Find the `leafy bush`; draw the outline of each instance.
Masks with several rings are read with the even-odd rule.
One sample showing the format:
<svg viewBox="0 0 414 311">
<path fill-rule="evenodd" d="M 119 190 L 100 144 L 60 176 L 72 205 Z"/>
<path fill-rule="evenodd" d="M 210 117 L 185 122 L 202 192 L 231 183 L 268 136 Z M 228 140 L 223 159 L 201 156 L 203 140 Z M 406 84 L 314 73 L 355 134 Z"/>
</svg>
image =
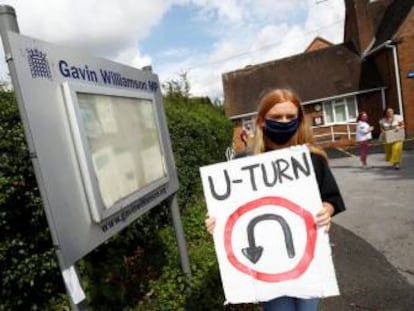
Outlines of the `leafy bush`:
<svg viewBox="0 0 414 311">
<path fill-rule="evenodd" d="M 0 271 L 1 289 L 0 310 L 45 310 L 51 297 L 64 291 L 62 279 L 60 275 L 56 258 L 46 220 L 43 210 L 24 137 L 23 131 L 13 93 L 1 89 L 0 94 L 0 229 Z"/>
<path fill-rule="evenodd" d="M 159 206 L 153 209 L 128 228 L 122 234 L 105 245 L 100 247 L 85 259 L 87 267 L 82 274 L 88 276 L 88 290 L 92 304 L 97 301 L 96 310 L 117 310 L 115 306 L 125 306 L 126 302 L 131 310 L 199 310 L 197 306 L 201 303 L 206 307 L 201 310 L 218 310 L 224 301 L 212 240 L 204 228 L 204 221 L 206 210 L 201 189 L 201 181 L 199 175 L 199 167 L 224 160 L 225 149 L 230 145 L 232 130 L 230 122 L 225 118 L 221 110 L 216 108 L 203 98 L 194 100 L 177 96 L 165 98 L 165 107 L 180 186 L 178 194 L 179 206 L 181 210 L 184 229 L 189 250 L 192 278 L 191 285 L 180 269 L 179 256 L 172 223 L 166 206 Z M 123 266 L 115 254 L 131 254 L 123 257 L 126 262 Z M 140 273 L 132 273 L 136 269 Z M 211 295 L 205 296 L 209 291 Z M 114 275 L 119 280 L 114 280 Z"/>
<path fill-rule="evenodd" d="M 92 252 L 78 263 L 80 273 L 90 309 L 95 310 L 215 310 L 222 309 L 224 300 L 212 240 L 204 228 L 205 208 L 199 175 L 199 167 L 224 160 L 225 149 L 231 144 L 232 128 L 230 122 L 225 118 L 222 110 L 215 107 L 206 99 L 190 99 L 186 96 L 171 94 L 165 98 L 165 107 L 180 186 L 178 197 L 190 258 L 192 280 L 191 285 L 180 269 L 178 252 L 170 214 L 165 204 L 155 207 L 127 228 Z M 0 267 L 1 289 L 0 310 L 69 310 L 68 303 L 33 172 L 13 93 L 2 90 L 0 94 L 0 190 Z"/>
<path fill-rule="evenodd" d="M 179 200 L 180 206 L 184 207 L 189 200 L 194 196 L 198 196 L 201 192 L 201 185 L 199 175 L 199 168 L 202 166 L 222 161 L 225 159 L 225 151 L 227 147 L 231 145 L 232 129 L 231 122 L 225 118 L 221 110 L 211 105 L 210 101 L 202 98 L 194 100 L 188 99 L 180 102 L 167 97 L 165 101 L 165 107 L 172 144 L 180 183 Z"/>
</svg>

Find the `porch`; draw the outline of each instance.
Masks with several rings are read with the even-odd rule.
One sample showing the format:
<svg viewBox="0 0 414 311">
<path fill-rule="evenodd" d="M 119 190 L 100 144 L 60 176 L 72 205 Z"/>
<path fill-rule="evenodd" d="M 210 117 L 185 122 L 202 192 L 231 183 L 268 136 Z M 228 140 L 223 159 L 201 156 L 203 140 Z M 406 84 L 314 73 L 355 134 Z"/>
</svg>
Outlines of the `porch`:
<svg viewBox="0 0 414 311">
<path fill-rule="evenodd" d="M 355 135 L 356 127 L 357 123 L 353 122 L 348 123 L 339 123 L 327 125 L 314 126 L 312 127 L 315 144 L 323 148 L 332 147 L 347 146 L 355 144 Z"/>
</svg>

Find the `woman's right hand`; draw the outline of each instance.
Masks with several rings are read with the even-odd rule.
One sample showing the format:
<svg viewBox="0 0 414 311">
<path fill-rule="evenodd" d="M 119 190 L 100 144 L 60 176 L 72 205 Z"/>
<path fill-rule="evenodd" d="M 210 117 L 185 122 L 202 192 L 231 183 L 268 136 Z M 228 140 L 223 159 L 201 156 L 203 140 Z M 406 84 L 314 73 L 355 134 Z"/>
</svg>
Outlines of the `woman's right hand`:
<svg viewBox="0 0 414 311">
<path fill-rule="evenodd" d="M 209 217 L 207 214 L 207 218 L 205 220 L 205 225 L 208 232 L 212 235 L 213 235 L 215 226 L 216 224 L 216 218 L 214 217 Z"/>
</svg>

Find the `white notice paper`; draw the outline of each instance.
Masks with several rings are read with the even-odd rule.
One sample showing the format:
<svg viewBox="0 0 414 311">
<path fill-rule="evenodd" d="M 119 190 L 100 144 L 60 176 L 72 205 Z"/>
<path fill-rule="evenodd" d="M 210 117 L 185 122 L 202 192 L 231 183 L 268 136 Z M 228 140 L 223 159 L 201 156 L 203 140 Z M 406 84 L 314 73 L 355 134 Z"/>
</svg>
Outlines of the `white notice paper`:
<svg viewBox="0 0 414 311">
<path fill-rule="evenodd" d="M 71 266 L 71 267 L 62 271 L 63 278 L 68 292 L 70 295 L 74 304 L 78 304 L 84 300 L 85 298 L 85 294 L 80 284 L 78 276 L 74 268 L 74 266 Z"/>
</svg>

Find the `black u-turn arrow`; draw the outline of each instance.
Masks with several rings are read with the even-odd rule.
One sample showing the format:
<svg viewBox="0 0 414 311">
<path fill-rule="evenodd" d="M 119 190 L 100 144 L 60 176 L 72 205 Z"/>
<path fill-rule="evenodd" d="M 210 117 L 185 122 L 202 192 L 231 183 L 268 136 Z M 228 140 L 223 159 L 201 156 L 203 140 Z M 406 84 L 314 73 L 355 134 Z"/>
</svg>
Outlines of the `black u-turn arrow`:
<svg viewBox="0 0 414 311">
<path fill-rule="evenodd" d="M 263 214 L 252 219 L 249 223 L 247 227 L 248 240 L 249 246 L 242 249 L 242 252 L 245 257 L 249 259 L 252 263 L 256 263 L 260 258 L 262 254 L 263 250 L 263 246 L 256 246 L 255 242 L 254 233 L 254 228 L 259 222 L 267 220 L 276 220 L 281 225 L 284 235 L 287 252 L 289 258 L 293 258 L 295 255 L 295 251 L 291 231 L 289 226 L 286 221 L 282 216 L 273 214 Z"/>
</svg>

